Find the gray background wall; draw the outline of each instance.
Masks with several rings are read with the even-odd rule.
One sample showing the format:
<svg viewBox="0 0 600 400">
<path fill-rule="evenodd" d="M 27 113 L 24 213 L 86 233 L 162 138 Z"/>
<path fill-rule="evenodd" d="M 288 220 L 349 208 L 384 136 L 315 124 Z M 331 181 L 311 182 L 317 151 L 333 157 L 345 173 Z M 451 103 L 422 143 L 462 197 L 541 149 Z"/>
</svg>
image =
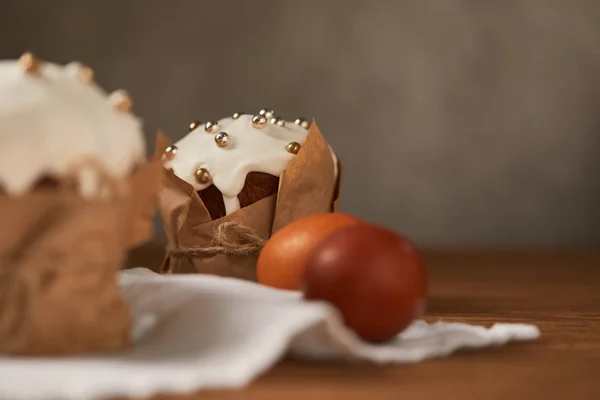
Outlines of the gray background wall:
<svg viewBox="0 0 600 400">
<path fill-rule="evenodd" d="M 600 2 L 569 0 L 475 1 L 295 0 L 130 1 L 0 0 L 0 58 L 17 57 L 26 49 L 57 62 L 81 61 L 95 68 L 98 81 L 109 90 L 124 87 L 131 93 L 150 139 L 159 126 L 176 140 L 185 134 L 188 121 L 220 118 L 237 110 L 254 111 L 268 105 L 289 119 L 299 115 L 315 118 L 344 163 L 344 211 L 393 226 L 425 246 L 482 246 L 589 245 L 600 244 Z"/>
</svg>

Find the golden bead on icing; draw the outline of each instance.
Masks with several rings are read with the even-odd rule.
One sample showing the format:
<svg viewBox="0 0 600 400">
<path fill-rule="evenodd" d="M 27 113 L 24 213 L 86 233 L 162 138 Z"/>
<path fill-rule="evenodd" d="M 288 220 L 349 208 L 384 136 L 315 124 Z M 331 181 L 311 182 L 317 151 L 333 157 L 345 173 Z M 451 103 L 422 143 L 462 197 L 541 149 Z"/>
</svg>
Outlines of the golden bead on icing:
<svg viewBox="0 0 600 400">
<path fill-rule="evenodd" d="M 270 123 L 276 125 L 280 127 L 284 127 L 285 126 L 285 122 L 283 118 L 279 117 L 274 117 L 270 119 Z"/>
<path fill-rule="evenodd" d="M 164 154 L 165 158 L 170 161 L 170 160 L 174 159 L 175 156 L 177 152 L 177 147 L 174 145 L 170 145 L 172 146 L 169 146 L 165 149 Z"/>
<path fill-rule="evenodd" d="M 201 125 L 202 125 L 202 122 L 198 121 L 194 121 L 189 124 L 189 130 L 190 132 L 194 130 Z"/>
<path fill-rule="evenodd" d="M 31 53 L 26 51 L 19 59 L 19 63 L 22 69 L 27 73 L 33 75 L 38 75 L 41 64 L 40 60 Z"/>
<path fill-rule="evenodd" d="M 232 117 L 235 120 L 239 119 L 240 116 L 244 114 L 243 112 L 235 112 Z"/>
<path fill-rule="evenodd" d="M 308 129 L 310 125 L 308 121 L 304 118 L 297 118 L 295 121 L 295 123 L 305 129 Z"/>
<path fill-rule="evenodd" d="M 253 127 L 258 128 L 262 128 L 266 125 L 267 121 L 267 119 L 265 116 L 261 115 L 255 115 L 252 119 L 252 123 Z"/>
<path fill-rule="evenodd" d="M 94 80 L 95 74 L 93 70 L 89 67 L 85 66 L 81 66 L 77 72 L 77 76 L 80 82 L 86 84 L 91 84 Z"/>
<path fill-rule="evenodd" d="M 133 102 L 128 93 L 122 90 L 118 90 L 109 95 L 109 99 L 116 109 L 122 112 L 130 112 L 133 107 Z"/>
<path fill-rule="evenodd" d="M 299 143 L 295 142 L 291 142 L 286 146 L 286 150 L 290 153 L 295 155 L 298 154 L 299 150 L 300 150 L 301 146 Z"/>
<path fill-rule="evenodd" d="M 225 132 L 220 132 L 216 134 L 214 138 L 216 144 L 220 147 L 226 147 L 229 143 L 229 137 L 227 133 Z"/>
<path fill-rule="evenodd" d="M 210 121 L 205 123 L 204 128 L 207 133 L 212 133 L 218 131 L 219 127 L 218 122 Z"/>
<path fill-rule="evenodd" d="M 264 116 L 265 118 L 269 119 L 274 117 L 275 113 L 272 109 L 264 108 L 260 110 L 259 113 L 260 116 Z"/>
<path fill-rule="evenodd" d="M 203 168 L 197 168 L 194 173 L 195 179 L 198 183 L 203 184 L 205 184 L 209 182 L 211 178 L 210 174 L 207 169 Z"/>
</svg>

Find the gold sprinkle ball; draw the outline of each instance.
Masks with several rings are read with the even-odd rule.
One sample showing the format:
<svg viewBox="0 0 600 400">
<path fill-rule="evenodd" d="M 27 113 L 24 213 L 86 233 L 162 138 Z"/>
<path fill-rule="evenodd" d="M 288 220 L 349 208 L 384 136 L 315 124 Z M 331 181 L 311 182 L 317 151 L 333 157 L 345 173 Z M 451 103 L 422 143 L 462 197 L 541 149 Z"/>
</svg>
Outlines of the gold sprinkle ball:
<svg viewBox="0 0 600 400">
<path fill-rule="evenodd" d="M 295 121 L 295 123 L 305 129 L 309 129 L 310 126 L 309 121 L 304 118 L 297 118 Z"/>
<path fill-rule="evenodd" d="M 276 125 L 280 127 L 284 127 L 285 126 L 285 122 L 283 118 L 279 117 L 272 117 L 270 121 L 271 124 Z"/>
<path fill-rule="evenodd" d="M 194 173 L 195 180 L 199 183 L 201 184 L 205 184 L 209 182 L 211 178 L 210 174 L 207 169 L 203 168 L 197 168 Z"/>
<path fill-rule="evenodd" d="M 174 145 L 170 145 L 172 146 L 169 146 L 165 149 L 164 154 L 165 158 L 170 161 L 173 160 L 177 152 L 177 147 Z"/>
<path fill-rule="evenodd" d="M 215 135 L 214 140 L 218 147 L 226 147 L 229 143 L 229 137 L 227 133 L 225 132 L 220 132 Z"/>
<path fill-rule="evenodd" d="M 295 142 L 291 142 L 286 146 L 286 150 L 290 153 L 296 155 L 297 155 L 300 149 L 301 149 L 301 145 L 299 143 Z"/>
<path fill-rule="evenodd" d="M 244 114 L 244 112 L 235 112 L 232 117 L 235 120 L 240 119 L 238 118 Z"/>
<path fill-rule="evenodd" d="M 218 122 L 210 121 L 208 122 L 206 122 L 204 128 L 207 133 L 213 133 L 217 131 L 218 131 L 219 127 Z"/>
<path fill-rule="evenodd" d="M 110 100 L 116 109 L 121 112 L 130 112 L 133 107 L 133 102 L 129 95 L 125 91 L 121 90 L 117 90 L 110 95 Z"/>
<path fill-rule="evenodd" d="M 27 74 L 34 75 L 38 75 L 41 64 L 40 60 L 31 53 L 26 51 L 19 59 L 19 63 L 21 67 Z"/>
<path fill-rule="evenodd" d="M 94 80 L 95 74 L 93 70 L 89 67 L 85 66 L 81 66 L 78 71 L 77 75 L 80 82 L 84 84 L 90 84 L 95 81 Z"/>
<path fill-rule="evenodd" d="M 190 123 L 188 127 L 190 132 L 194 130 L 200 126 L 201 124 L 202 126 L 202 122 L 198 121 L 194 121 Z"/>
<path fill-rule="evenodd" d="M 261 115 L 255 115 L 252 119 L 252 123 L 253 127 L 260 129 L 264 127 L 265 126 L 267 122 L 267 118 L 265 116 Z"/>
<path fill-rule="evenodd" d="M 275 112 L 272 109 L 264 108 L 259 111 L 259 115 L 262 116 L 263 116 L 267 119 L 273 118 L 275 116 Z"/>
</svg>

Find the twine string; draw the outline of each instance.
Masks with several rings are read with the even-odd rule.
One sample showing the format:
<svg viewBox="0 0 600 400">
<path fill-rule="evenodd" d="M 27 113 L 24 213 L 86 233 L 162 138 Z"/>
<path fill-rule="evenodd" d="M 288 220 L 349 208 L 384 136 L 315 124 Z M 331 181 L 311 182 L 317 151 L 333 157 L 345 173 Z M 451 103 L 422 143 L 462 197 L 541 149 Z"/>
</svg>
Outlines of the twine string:
<svg viewBox="0 0 600 400">
<path fill-rule="evenodd" d="M 216 227 L 211 245 L 207 246 L 195 246 L 169 249 L 168 254 L 176 258 L 187 257 L 194 257 L 212 255 L 245 256 L 258 254 L 264 245 L 266 241 L 252 229 L 236 222 L 224 222 Z"/>
</svg>

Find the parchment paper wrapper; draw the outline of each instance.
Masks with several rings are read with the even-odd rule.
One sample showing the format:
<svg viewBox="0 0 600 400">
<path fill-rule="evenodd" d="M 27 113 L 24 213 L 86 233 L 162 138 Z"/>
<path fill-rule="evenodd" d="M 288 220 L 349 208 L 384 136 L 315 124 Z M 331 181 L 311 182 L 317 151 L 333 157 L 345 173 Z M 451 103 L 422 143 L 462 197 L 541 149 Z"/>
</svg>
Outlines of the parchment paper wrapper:
<svg viewBox="0 0 600 400">
<path fill-rule="evenodd" d="M 253 230 L 255 234 L 265 239 L 291 222 L 299 218 L 319 213 L 336 211 L 339 206 L 339 197 L 341 177 L 341 166 L 338 159 L 338 174 L 334 178 L 334 161 L 329 147 L 325 141 L 316 123 L 313 121 L 305 141 L 300 150 L 280 176 L 278 193 L 267 197 L 222 218 L 212 220 L 206 207 L 193 187 L 164 168 L 163 183 L 160 193 L 159 208 L 168 241 L 167 256 L 162 267 L 162 273 L 204 273 L 256 281 L 256 261 L 259 254 L 237 255 L 218 254 L 186 256 L 174 255 L 171 250 L 212 246 L 214 242 L 214 234 L 217 227 L 226 222 L 233 222 Z M 155 150 L 160 154 L 172 143 L 166 136 L 158 134 Z M 238 242 L 235 232 L 231 232 L 232 240 Z"/>
<path fill-rule="evenodd" d="M 159 160 L 153 159 L 127 179 L 119 181 L 105 180 L 108 195 L 86 200 L 66 185 L 58 189 L 38 189 L 19 197 L 0 196 L 0 219 L 4 227 L 0 230 L 0 354 L 25 355 L 68 355 L 98 351 L 109 351 L 130 345 L 131 316 L 123 301 L 117 283 L 117 272 L 122 266 L 128 248 L 151 238 L 153 213 L 156 208 L 162 167 Z"/>
</svg>

